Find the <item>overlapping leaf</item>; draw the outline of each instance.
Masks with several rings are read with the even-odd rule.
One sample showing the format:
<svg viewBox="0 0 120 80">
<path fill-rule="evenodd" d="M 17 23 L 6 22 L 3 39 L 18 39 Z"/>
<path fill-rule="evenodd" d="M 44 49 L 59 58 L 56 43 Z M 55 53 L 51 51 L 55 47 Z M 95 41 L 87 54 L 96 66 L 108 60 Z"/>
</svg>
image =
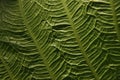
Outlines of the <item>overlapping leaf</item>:
<svg viewBox="0 0 120 80">
<path fill-rule="evenodd" d="M 120 41 L 119 43 L 120 37 L 120 0 L 0 0 L 0 80 L 119 80 L 120 76 L 120 71 L 119 73 L 120 67 Z"/>
</svg>

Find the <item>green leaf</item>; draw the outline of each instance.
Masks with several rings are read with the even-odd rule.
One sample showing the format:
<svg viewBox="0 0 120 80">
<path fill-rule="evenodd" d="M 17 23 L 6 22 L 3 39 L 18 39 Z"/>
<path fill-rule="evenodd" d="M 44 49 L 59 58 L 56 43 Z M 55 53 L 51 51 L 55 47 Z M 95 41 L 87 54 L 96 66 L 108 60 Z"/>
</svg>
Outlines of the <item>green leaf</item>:
<svg viewBox="0 0 120 80">
<path fill-rule="evenodd" d="M 120 0 L 0 0 L 0 80 L 119 80 L 120 78 L 120 20 Z"/>
</svg>

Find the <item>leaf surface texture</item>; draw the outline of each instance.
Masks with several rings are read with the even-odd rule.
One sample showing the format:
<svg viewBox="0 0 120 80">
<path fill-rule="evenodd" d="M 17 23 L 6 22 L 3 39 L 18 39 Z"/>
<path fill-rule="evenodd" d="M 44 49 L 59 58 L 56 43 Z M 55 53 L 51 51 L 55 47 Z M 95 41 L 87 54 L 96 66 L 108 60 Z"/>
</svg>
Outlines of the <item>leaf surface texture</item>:
<svg viewBox="0 0 120 80">
<path fill-rule="evenodd" d="M 120 0 L 0 0 L 0 80 L 119 80 L 120 78 L 120 20 Z"/>
</svg>

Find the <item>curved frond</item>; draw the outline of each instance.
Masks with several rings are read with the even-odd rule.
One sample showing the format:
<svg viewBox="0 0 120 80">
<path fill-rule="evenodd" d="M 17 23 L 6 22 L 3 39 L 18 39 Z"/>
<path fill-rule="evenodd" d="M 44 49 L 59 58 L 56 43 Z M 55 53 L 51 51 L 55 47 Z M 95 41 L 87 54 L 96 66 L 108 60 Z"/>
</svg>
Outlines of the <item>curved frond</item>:
<svg viewBox="0 0 120 80">
<path fill-rule="evenodd" d="M 120 20 L 120 0 L 0 0 L 0 80 L 119 80 L 120 78 Z"/>
</svg>

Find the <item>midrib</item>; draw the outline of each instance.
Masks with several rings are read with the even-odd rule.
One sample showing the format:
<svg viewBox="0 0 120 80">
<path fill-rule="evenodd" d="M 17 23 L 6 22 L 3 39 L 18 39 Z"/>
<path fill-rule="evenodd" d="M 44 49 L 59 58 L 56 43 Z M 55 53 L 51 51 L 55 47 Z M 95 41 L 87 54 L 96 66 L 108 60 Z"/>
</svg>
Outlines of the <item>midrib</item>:
<svg viewBox="0 0 120 80">
<path fill-rule="evenodd" d="M 116 32 L 117 32 L 118 39 L 120 40 L 120 29 L 118 24 L 117 15 L 115 11 L 115 8 L 113 0 L 110 0 L 111 10 L 112 8 L 113 20 L 114 24 Z M 116 1 L 116 3 L 117 3 L 117 2 Z"/>
<path fill-rule="evenodd" d="M 71 25 L 71 27 L 73 30 L 73 32 L 75 36 L 77 42 L 80 50 L 82 53 L 83 57 L 84 57 L 86 62 L 94 76 L 96 80 L 99 80 L 98 74 L 96 72 L 94 68 L 90 62 L 90 61 L 86 53 L 83 49 L 81 45 L 82 45 L 82 44 L 79 39 L 79 37 L 75 28 L 73 27 L 75 26 L 73 20 L 72 22 L 72 18 L 68 8 L 67 9 L 67 4 L 64 2 L 67 0 L 61 0 L 62 3 L 65 10 L 67 14 L 67 18 L 68 18 Z"/>
<path fill-rule="evenodd" d="M 29 28 L 29 25 L 28 25 L 26 17 L 24 13 L 26 12 L 23 10 L 23 5 L 21 4 L 23 4 L 21 0 L 17 0 L 19 1 L 19 5 L 21 13 L 23 20 L 24 23 L 26 28 L 27 28 L 27 30 L 31 37 L 34 43 L 34 44 L 36 47 L 43 61 L 44 65 L 45 65 L 47 70 L 48 70 L 49 74 L 52 79 L 53 80 L 55 80 L 55 78 L 51 71 L 50 70 L 50 69 L 47 62 L 45 60 L 45 56 L 41 55 L 43 54 L 42 50 L 40 50 L 40 46 L 39 46 L 37 41 Z"/>
</svg>

